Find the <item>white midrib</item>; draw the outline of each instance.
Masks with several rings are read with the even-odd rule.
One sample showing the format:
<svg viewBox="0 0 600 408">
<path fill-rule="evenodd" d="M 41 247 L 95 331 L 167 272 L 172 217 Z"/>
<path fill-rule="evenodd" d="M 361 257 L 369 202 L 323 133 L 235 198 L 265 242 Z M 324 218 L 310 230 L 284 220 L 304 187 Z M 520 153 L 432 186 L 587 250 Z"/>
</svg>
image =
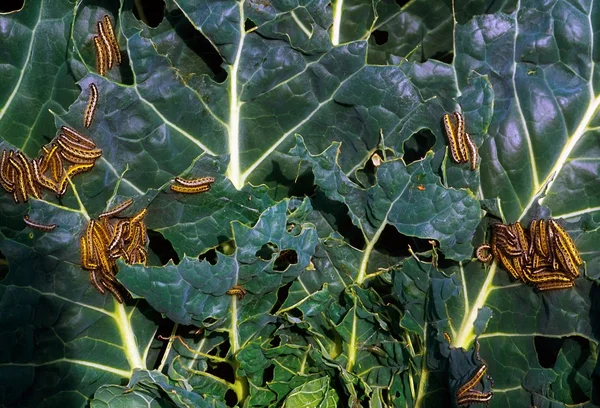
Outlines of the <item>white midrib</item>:
<svg viewBox="0 0 600 408">
<path fill-rule="evenodd" d="M 142 369 L 146 368 L 138 349 L 135 335 L 134 335 L 130 320 L 126 313 L 124 305 L 115 301 L 115 310 L 113 316 L 116 322 L 123 344 L 124 352 L 131 368 L 131 369 L 138 368 Z"/>
<path fill-rule="evenodd" d="M 13 100 L 16 96 L 23 80 L 26 71 L 32 56 L 32 52 L 33 46 L 36 36 L 36 31 L 41 21 L 43 5 L 43 0 L 39 4 L 39 13 L 37 22 L 35 24 L 31 34 L 31 38 L 28 49 L 27 56 L 20 73 L 19 78 L 12 92 L 8 98 L 6 102 L 0 111 L 0 119 L 1 121 L 11 104 Z"/>
<path fill-rule="evenodd" d="M 340 42 L 339 36 L 340 38 L 341 19 L 344 0 L 337 0 L 335 3 L 335 8 L 333 14 L 333 21 L 331 37 L 331 41 L 334 46 L 338 46 Z"/>
<path fill-rule="evenodd" d="M 242 188 L 245 181 L 241 173 L 240 164 L 239 132 L 240 126 L 240 110 L 241 104 L 238 98 L 238 71 L 245 38 L 243 2 L 239 2 L 240 16 L 240 38 L 233 65 L 230 74 L 230 113 L 228 127 L 228 137 L 230 160 L 229 166 L 227 171 L 227 175 L 233 184 L 238 190 Z"/>
</svg>

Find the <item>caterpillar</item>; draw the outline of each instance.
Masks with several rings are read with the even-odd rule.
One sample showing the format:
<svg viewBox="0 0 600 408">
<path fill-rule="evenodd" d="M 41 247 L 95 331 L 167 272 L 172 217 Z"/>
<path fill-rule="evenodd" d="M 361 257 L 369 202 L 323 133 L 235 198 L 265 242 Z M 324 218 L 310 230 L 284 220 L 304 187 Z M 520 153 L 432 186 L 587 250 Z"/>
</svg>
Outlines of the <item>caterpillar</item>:
<svg viewBox="0 0 600 408">
<path fill-rule="evenodd" d="M 476 250 L 476 257 L 479 261 L 483 263 L 487 263 L 491 261 L 493 257 L 492 253 L 490 252 L 491 248 L 491 246 L 487 244 L 484 244 L 479 246 Z M 487 255 L 483 255 L 484 251 L 488 251 Z"/>
<path fill-rule="evenodd" d="M 28 227 L 40 230 L 45 232 L 49 232 L 52 231 L 58 227 L 57 224 L 43 224 L 32 221 L 29 217 L 30 216 L 26 214 L 23 219 L 25 223 Z"/>
<path fill-rule="evenodd" d="M 93 163 L 91 164 L 83 164 L 75 165 L 67 169 L 67 170 L 63 175 L 59 183 L 58 190 L 58 194 L 62 196 L 66 191 L 68 183 L 68 179 L 80 173 L 85 172 L 89 170 L 93 167 Z"/>
<path fill-rule="evenodd" d="M 96 68 L 99 75 L 103 76 L 106 74 L 107 66 L 106 56 L 106 52 L 100 38 L 96 35 L 93 40 L 94 42 L 96 54 L 97 63 L 96 64 Z"/>
<path fill-rule="evenodd" d="M 108 37 L 103 24 L 101 21 L 97 22 L 98 33 L 103 44 L 105 50 L 107 51 L 106 56 L 107 68 L 110 69 L 113 67 L 114 63 L 113 57 L 113 53 L 111 50 L 111 43 Z"/>
<path fill-rule="evenodd" d="M 465 163 L 470 160 L 469 151 L 467 147 L 465 129 L 464 116 L 459 112 L 454 112 L 453 114 L 456 124 L 456 129 L 455 136 L 458 149 L 461 159 L 459 162 Z"/>
<path fill-rule="evenodd" d="M 82 134 L 71 128 L 66 126 L 61 126 L 61 132 L 67 137 L 71 140 L 79 143 L 86 146 L 88 149 L 92 149 L 96 148 L 96 144 L 90 139 Z"/>
<path fill-rule="evenodd" d="M 457 141 L 457 137 L 451 117 L 448 113 L 443 116 L 443 121 L 446 135 L 447 135 L 449 143 L 451 155 L 454 161 L 458 163 L 462 163 L 462 158 L 458 146 Z"/>
<path fill-rule="evenodd" d="M 550 282 L 546 282 L 540 283 L 536 285 L 536 289 L 539 291 L 545 291 L 552 290 L 565 289 L 573 287 L 576 283 L 572 280 L 568 282 L 558 282 L 554 281 Z"/>
<path fill-rule="evenodd" d="M 89 87 L 90 91 L 90 95 L 88 103 L 85 110 L 84 119 L 84 127 L 89 128 L 93 120 L 97 106 L 98 100 L 98 90 L 95 84 L 91 83 Z M 112 64 L 112 58 L 111 61 Z"/>
<path fill-rule="evenodd" d="M 462 396 L 474 387 L 483 377 L 487 369 L 487 364 L 482 364 L 468 381 L 459 388 L 457 392 L 457 398 Z"/>
<path fill-rule="evenodd" d="M 129 198 L 116 206 L 112 209 L 104 212 L 99 215 L 99 219 L 115 216 L 119 214 L 126 209 L 130 207 L 133 203 L 133 199 Z"/>
<path fill-rule="evenodd" d="M 32 162 L 35 177 L 37 183 L 46 188 L 56 193 L 58 189 L 56 185 L 53 181 L 49 179 L 42 173 L 40 169 L 40 165 L 38 164 L 38 160 L 34 159 Z"/>
<path fill-rule="evenodd" d="M 108 38 L 111 44 L 111 48 L 116 60 L 116 64 L 119 65 L 121 64 L 121 56 L 118 43 L 117 38 L 114 31 L 112 23 L 108 15 L 103 16 L 104 27 Z"/>
<path fill-rule="evenodd" d="M 208 185 L 214 183 L 215 179 L 214 177 L 205 177 L 194 179 L 189 179 L 191 180 L 181 178 L 176 176 L 175 181 L 180 184 L 187 187 L 195 187 L 199 186 Z"/>
<path fill-rule="evenodd" d="M 236 296 L 238 300 L 243 300 L 247 292 L 244 288 L 238 285 L 236 285 L 229 289 L 226 293 L 226 294 L 231 296 L 235 295 Z"/>
<path fill-rule="evenodd" d="M 470 404 L 479 403 L 486 403 L 490 401 L 493 396 L 493 392 L 483 392 L 475 390 L 470 390 L 458 399 L 457 397 L 457 405 L 462 406 Z"/>
<path fill-rule="evenodd" d="M 201 185 L 194 187 L 189 187 L 177 185 L 171 185 L 170 187 L 172 191 L 180 193 L 189 194 L 193 194 L 205 192 L 210 190 L 210 185 Z"/>
</svg>

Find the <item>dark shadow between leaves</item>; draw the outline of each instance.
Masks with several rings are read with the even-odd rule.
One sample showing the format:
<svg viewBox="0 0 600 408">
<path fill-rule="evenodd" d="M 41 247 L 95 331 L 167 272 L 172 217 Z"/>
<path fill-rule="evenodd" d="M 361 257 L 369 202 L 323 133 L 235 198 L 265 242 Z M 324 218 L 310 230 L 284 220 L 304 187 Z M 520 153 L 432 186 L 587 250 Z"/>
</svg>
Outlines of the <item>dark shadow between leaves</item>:
<svg viewBox="0 0 600 408">
<path fill-rule="evenodd" d="M 438 61 L 448 64 L 452 64 L 454 55 L 452 52 L 442 51 L 444 52 L 439 52 L 435 54 L 428 58 L 429 59 L 437 60 Z M 422 62 L 426 62 L 427 60 L 426 58 L 422 58 Z"/>
<path fill-rule="evenodd" d="M 271 315 L 275 315 L 279 308 L 283 305 L 287 298 L 289 293 L 289 290 L 293 282 L 293 281 L 284 285 L 278 289 L 277 294 L 277 300 L 271 309 L 270 312 Z M 275 347 L 277 346 L 272 346 Z"/>
<path fill-rule="evenodd" d="M 149 246 L 152 252 L 157 255 L 162 265 L 166 265 L 171 259 L 174 264 L 179 264 L 180 260 L 171 242 L 165 238 L 162 234 L 156 231 L 152 230 L 148 230 Z"/>
<path fill-rule="evenodd" d="M 3 253 L 0 250 L 0 281 L 4 280 L 8 275 L 9 271 L 8 261 L 7 260 Z"/>
<path fill-rule="evenodd" d="M 374 248 L 378 252 L 394 257 L 408 257 L 412 255 L 409 250 L 409 246 L 415 253 L 430 251 L 432 248 L 432 244 L 427 240 L 404 235 L 398 232 L 396 228 L 391 225 L 386 225 L 381 235 Z"/>
<path fill-rule="evenodd" d="M 581 352 L 575 361 L 569 361 L 572 368 L 569 372 L 566 380 L 568 384 L 570 395 L 574 404 L 589 402 L 589 398 L 585 390 L 582 389 L 578 382 L 577 376 L 586 363 L 590 358 L 590 344 L 588 340 L 579 336 L 570 336 L 566 338 L 559 338 L 559 339 L 540 336 L 536 336 L 534 339 L 535 348 L 540 365 L 545 368 L 552 368 L 555 366 L 559 352 L 568 341 L 577 343 Z"/>
<path fill-rule="evenodd" d="M 213 73 L 213 80 L 219 83 L 223 83 L 227 78 L 227 72 L 222 68 L 223 60 L 217 51 L 206 37 L 203 36 L 187 19 L 179 9 L 175 9 L 165 17 L 174 30 L 183 41 L 185 45 L 201 58 L 207 65 Z"/>
<path fill-rule="evenodd" d="M 132 10 L 135 17 L 137 19 L 150 27 L 157 27 L 162 21 L 164 17 L 165 3 L 163 0 L 145 0 L 142 2 L 135 2 Z"/>
<path fill-rule="evenodd" d="M 363 235 L 358 227 L 355 226 L 348 215 L 347 207 L 342 203 L 329 199 L 322 191 L 317 191 L 316 195 L 311 201 L 314 210 L 321 213 L 321 214 L 329 223 L 333 225 L 333 229 L 340 233 L 349 244 L 356 248 L 362 249 L 366 244 Z"/>
<path fill-rule="evenodd" d="M 545 368 L 552 368 L 556 363 L 557 358 L 561 348 L 562 348 L 564 342 L 564 338 L 554 338 L 539 336 L 534 336 L 534 342 L 536 351 L 539 364 Z"/>
<path fill-rule="evenodd" d="M 287 177 L 284 173 L 278 161 L 271 161 L 272 167 L 271 171 L 264 176 L 264 183 L 270 186 L 270 194 L 274 199 L 279 200 L 288 197 L 296 197 L 313 196 L 315 191 L 314 178 L 311 171 L 304 171 L 296 178 L 292 179 Z"/>
</svg>

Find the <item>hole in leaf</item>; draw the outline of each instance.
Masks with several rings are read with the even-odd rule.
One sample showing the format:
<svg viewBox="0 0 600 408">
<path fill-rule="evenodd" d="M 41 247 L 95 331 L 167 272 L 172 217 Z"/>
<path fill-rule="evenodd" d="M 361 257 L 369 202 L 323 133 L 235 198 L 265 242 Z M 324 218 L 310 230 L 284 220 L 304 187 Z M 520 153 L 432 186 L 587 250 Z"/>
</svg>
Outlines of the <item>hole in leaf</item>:
<svg viewBox="0 0 600 408">
<path fill-rule="evenodd" d="M 271 260 L 274 253 L 278 252 L 278 247 L 275 243 L 270 242 L 263 245 L 262 246 L 255 254 L 255 256 L 265 261 L 267 261 Z"/>
<path fill-rule="evenodd" d="M 372 32 L 372 36 L 374 37 L 375 43 L 378 45 L 382 45 L 388 42 L 389 33 L 386 31 L 380 30 L 376 30 Z"/>
<path fill-rule="evenodd" d="M 230 256 L 234 254 L 236 250 L 235 241 L 233 240 L 229 240 L 228 241 L 226 237 L 219 237 L 219 240 L 223 239 L 223 242 L 215 249 L 219 252 L 225 255 L 226 255 Z"/>
<path fill-rule="evenodd" d="M 300 176 L 297 177 L 296 171 L 299 161 L 295 158 L 291 159 L 289 156 L 285 159 L 289 161 L 288 169 L 294 169 L 293 173 L 291 170 L 284 171 L 278 162 L 272 161 L 272 168 L 264 171 L 267 172 L 261 182 L 265 183 L 271 188 L 272 196 L 275 200 L 280 200 L 286 197 L 298 197 L 313 196 L 315 190 L 313 173 L 307 170 L 303 167 L 300 171 Z M 277 155 L 276 151 L 274 154 Z"/>
<path fill-rule="evenodd" d="M 208 317 L 204 319 L 203 322 L 205 326 L 209 326 L 212 325 L 217 322 L 217 319 L 216 319 L 212 317 Z"/>
<path fill-rule="evenodd" d="M 403 160 L 407 165 L 417 160 L 422 159 L 435 143 L 435 136 L 428 130 L 421 130 L 404 142 L 403 151 L 404 149 Z"/>
<path fill-rule="evenodd" d="M 402 8 L 404 6 L 409 3 L 409 0 L 397 0 L 395 1 L 398 6 Z"/>
<path fill-rule="evenodd" d="M 279 288 L 277 292 L 277 300 L 274 305 L 271 309 L 270 313 L 275 314 L 283 304 L 287 298 L 289 293 L 289 290 L 293 282 L 290 282 L 285 285 Z"/>
<path fill-rule="evenodd" d="M 376 181 L 375 175 L 377 171 L 376 169 L 384 162 L 384 158 L 389 161 L 395 157 L 395 155 L 393 151 L 389 149 L 386 149 L 386 153 L 385 157 L 382 150 L 378 150 L 373 153 L 367 160 L 364 164 L 363 168 L 356 171 L 356 177 L 359 183 L 364 187 L 369 187 L 375 185 Z"/>
<path fill-rule="evenodd" d="M 282 250 L 274 263 L 274 271 L 283 271 L 287 269 L 291 265 L 298 263 L 298 257 L 296 251 L 290 249 Z"/>
<path fill-rule="evenodd" d="M 547 368 L 552 368 L 555 364 L 560 350 L 563 344 L 564 339 L 560 338 L 552 338 L 539 336 L 535 336 L 534 341 L 535 347 L 539 363 L 542 367 Z"/>
<path fill-rule="evenodd" d="M 162 265 L 166 265 L 170 259 L 176 264 L 179 264 L 180 260 L 176 252 L 173 247 L 172 243 L 168 240 L 160 233 L 152 230 L 148 230 L 149 246 L 153 253 L 157 255 Z"/>
<path fill-rule="evenodd" d="M 245 31 L 247 32 L 252 29 L 258 26 L 249 18 L 248 17 L 245 21 L 244 26 Z"/>
<path fill-rule="evenodd" d="M 233 390 L 229 389 L 226 393 L 225 395 L 225 399 L 226 405 L 232 407 L 236 406 L 238 401 L 235 393 Z"/>
<path fill-rule="evenodd" d="M 276 334 L 270 342 L 270 344 L 272 348 L 276 348 L 280 346 L 281 342 L 281 338 L 278 336 Z"/>
<path fill-rule="evenodd" d="M 265 369 L 263 375 L 263 386 L 265 386 L 274 379 L 274 372 L 275 368 L 274 364 L 272 364 L 266 368 Z"/>
<path fill-rule="evenodd" d="M 167 20 L 179 37 L 191 51 L 193 51 L 203 61 L 213 74 L 213 80 L 220 83 L 224 82 L 227 77 L 227 72 L 222 68 L 223 60 L 218 52 L 211 42 L 196 29 L 179 9 L 176 9 L 167 15 Z M 168 53 L 168 50 L 163 51 Z"/>
<path fill-rule="evenodd" d="M 23 8 L 25 1 L 23 0 L 6 0 L 8 1 L 4 1 L 0 2 L 0 13 L 8 13 L 12 12 L 19 11 Z"/>
<path fill-rule="evenodd" d="M 213 248 L 200 255 L 198 258 L 201 261 L 205 260 L 211 264 L 211 265 L 215 265 L 216 264 L 218 259 L 216 250 Z"/>
<path fill-rule="evenodd" d="M 162 360 L 167 348 L 168 344 L 168 340 L 160 340 L 152 345 L 146 361 L 147 365 L 150 366 L 156 362 L 156 369 L 160 361 Z M 161 319 L 160 323 L 157 330 L 155 337 L 161 336 L 165 338 L 169 337 L 172 331 L 174 323 L 168 319 Z M 158 349 L 154 354 L 151 350 L 155 349 L 155 344 Z"/>
<path fill-rule="evenodd" d="M 165 2 L 162 0 L 145 0 L 142 2 L 134 2 L 133 12 L 134 16 L 139 20 L 143 22 L 150 27 L 157 27 L 162 21 L 164 17 Z"/>
<path fill-rule="evenodd" d="M 4 280 L 7 276 L 9 271 L 8 262 L 6 258 L 2 252 L 0 250 L 0 281 Z"/>
<path fill-rule="evenodd" d="M 230 345 L 228 341 L 225 341 L 219 346 L 217 355 L 222 358 L 226 358 L 228 353 L 230 349 Z"/>
</svg>

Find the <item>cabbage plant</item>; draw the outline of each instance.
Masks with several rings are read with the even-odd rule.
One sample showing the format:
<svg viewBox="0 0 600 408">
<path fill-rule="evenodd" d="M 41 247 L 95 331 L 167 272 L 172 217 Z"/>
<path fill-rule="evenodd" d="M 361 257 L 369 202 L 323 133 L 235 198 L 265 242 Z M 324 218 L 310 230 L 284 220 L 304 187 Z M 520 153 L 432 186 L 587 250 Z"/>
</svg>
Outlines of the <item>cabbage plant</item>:
<svg viewBox="0 0 600 408">
<path fill-rule="evenodd" d="M 58 198 L 50 192 L 15 205 L 12 195 L 0 190 L 0 405 L 20 407 L 227 407 L 457 407 L 457 392 L 484 360 L 488 370 L 481 384 L 493 392 L 490 407 L 543 407 L 597 403 L 598 317 L 598 242 L 600 238 L 599 135 L 600 76 L 596 69 L 600 10 L 596 1 L 551 0 L 397 1 L 167 0 L 165 4 L 60 0 L 29 2 L 0 14 L 0 149 L 19 150 L 32 159 L 67 125 L 88 135 L 103 151 L 92 170 L 71 178 L 66 194 Z M 491 223 L 523 223 L 542 218 L 556 218 L 572 237 L 584 263 L 574 288 L 540 292 L 511 278 L 498 263 L 482 264 L 474 257 L 474 249 L 490 240 Z M 147 265 L 118 261 L 118 282 L 129 295 L 123 304 L 95 290 L 81 264 L 80 239 L 91 219 L 130 197 L 136 212 L 146 207 L 149 242 Z M 459 110 L 480 155 L 475 169 L 452 161 L 441 117 Z M 123 61 L 103 75 L 98 74 L 94 37 L 105 14 L 113 21 Z M 210 191 L 190 196 L 169 190 L 174 178 L 215 177 Z M 82 127 L 91 83 L 98 87 L 98 103 L 90 129 Z M 59 227 L 48 233 L 25 226 L 23 217 Z"/>
</svg>

